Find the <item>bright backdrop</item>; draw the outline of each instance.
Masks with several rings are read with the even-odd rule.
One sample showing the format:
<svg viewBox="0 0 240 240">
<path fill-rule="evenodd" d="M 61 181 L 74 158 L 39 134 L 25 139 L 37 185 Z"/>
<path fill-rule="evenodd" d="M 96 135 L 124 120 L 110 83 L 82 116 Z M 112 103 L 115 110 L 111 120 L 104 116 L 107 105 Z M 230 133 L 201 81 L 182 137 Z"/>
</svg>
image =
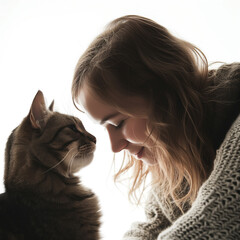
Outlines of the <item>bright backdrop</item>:
<svg viewBox="0 0 240 240">
<path fill-rule="evenodd" d="M 111 153 L 106 131 L 101 127 L 96 125 L 74 109 L 71 100 L 70 88 L 75 64 L 80 56 L 89 44 L 103 29 L 108 22 L 118 17 L 129 14 L 141 15 L 152 19 L 166 27 L 174 34 L 197 45 L 206 55 L 210 62 L 217 61 L 233 62 L 239 61 L 240 55 L 240 1 L 236 0 L 143 0 L 123 0 L 119 1 L 109 0 L 84 0 L 0 0 L 0 102 L 1 106 L 0 139 L 0 192 L 3 192 L 4 150 L 7 138 L 10 133 L 28 113 L 32 100 L 38 89 L 42 90 L 48 103 L 55 99 L 56 109 L 61 112 L 78 116 L 83 122 L 88 130 L 97 136 L 98 142 L 94 162 L 80 173 L 84 183 L 95 191 L 99 196 L 104 216 L 103 221 L 102 233 L 105 240 L 120 240 L 123 234 L 129 227 L 132 222 L 143 219 L 143 209 L 135 207 L 128 202 L 127 196 L 124 188 L 117 189 L 113 183 L 113 173 L 112 164 L 113 154 Z M 117 161 L 121 161 L 121 156 L 117 156 Z"/>
</svg>

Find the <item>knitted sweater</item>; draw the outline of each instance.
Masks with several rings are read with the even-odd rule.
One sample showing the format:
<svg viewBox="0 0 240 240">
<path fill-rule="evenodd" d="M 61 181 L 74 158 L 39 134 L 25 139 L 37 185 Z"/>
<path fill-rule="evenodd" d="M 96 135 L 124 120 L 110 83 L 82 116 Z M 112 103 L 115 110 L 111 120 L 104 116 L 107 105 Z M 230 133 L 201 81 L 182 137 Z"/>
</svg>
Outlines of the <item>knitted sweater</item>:
<svg viewBox="0 0 240 240">
<path fill-rule="evenodd" d="M 124 235 L 123 240 L 201 240 L 214 239 L 235 240 L 240 239 L 240 114 L 231 126 L 217 152 L 214 162 L 214 167 L 209 177 L 200 188 L 198 195 L 192 206 L 186 213 L 182 215 L 178 208 L 174 205 L 169 207 L 165 205 L 160 193 L 157 189 L 153 189 L 150 195 L 145 208 L 147 222 L 138 223 L 134 223 L 129 231 Z M 240 105 L 238 101 L 238 107 L 237 112 L 240 112 Z M 238 91 L 238 99 L 240 97 Z"/>
</svg>

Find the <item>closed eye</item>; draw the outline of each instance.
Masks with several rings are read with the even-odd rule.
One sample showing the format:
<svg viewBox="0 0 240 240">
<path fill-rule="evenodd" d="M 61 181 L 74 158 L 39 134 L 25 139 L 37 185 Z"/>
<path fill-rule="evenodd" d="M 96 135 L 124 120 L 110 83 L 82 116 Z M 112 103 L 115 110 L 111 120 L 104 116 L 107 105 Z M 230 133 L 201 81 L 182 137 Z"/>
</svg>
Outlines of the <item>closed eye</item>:
<svg viewBox="0 0 240 240">
<path fill-rule="evenodd" d="M 125 121 L 126 120 L 123 120 L 121 121 L 120 122 L 117 126 L 115 126 L 116 129 L 120 129 L 123 125 Z"/>
<path fill-rule="evenodd" d="M 76 127 L 75 124 L 71 124 L 73 125 L 69 125 L 68 128 L 69 128 L 73 131 L 79 133 L 79 131 Z"/>
</svg>

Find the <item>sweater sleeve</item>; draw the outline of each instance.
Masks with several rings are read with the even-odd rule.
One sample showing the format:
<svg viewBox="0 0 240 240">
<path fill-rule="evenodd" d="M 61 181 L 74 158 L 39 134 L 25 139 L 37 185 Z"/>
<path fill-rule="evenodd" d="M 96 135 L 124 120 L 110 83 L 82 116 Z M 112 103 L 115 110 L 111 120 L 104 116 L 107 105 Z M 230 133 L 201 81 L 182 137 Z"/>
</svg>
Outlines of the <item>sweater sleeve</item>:
<svg viewBox="0 0 240 240">
<path fill-rule="evenodd" d="M 164 215 L 157 202 L 153 193 L 151 193 L 149 197 L 146 205 L 145 208 L 146 221 L 144 222 L 139 222 L 133 223 L 129 231 L 126 232 L 123 238 L 123 240 L 156 240 L 159 233 L 163 230 L 170 226 L 171 224 L 170 220 Z"/>
<path fill-rule="evenodd" d="M 229 239 L 227 240 L 235 239 L 233 240 L 240 239 L 240 114 L 237 119 L 230 129 L 217 153 L 212 173 L 206 182 L 201 187 L 197 198 L 189 211 L 174 222 L 171 226 L 161 233 L 158 236 L 157 240 L 192 240 L 199 239 L 203 240 L 208 239 Z"/>
</svg>

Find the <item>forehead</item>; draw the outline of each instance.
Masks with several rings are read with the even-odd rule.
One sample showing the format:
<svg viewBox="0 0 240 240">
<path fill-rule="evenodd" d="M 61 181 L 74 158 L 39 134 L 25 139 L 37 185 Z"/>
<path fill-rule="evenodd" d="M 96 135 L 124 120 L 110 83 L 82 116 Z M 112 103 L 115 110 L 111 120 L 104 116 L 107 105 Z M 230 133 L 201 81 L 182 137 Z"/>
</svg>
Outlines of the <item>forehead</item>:
<svg viewBox="0 0 240 240">
<path fill-rule="evenodd" d="M 83 84 L 79 94 L 79 102 L 85 110 L 87 113 L 91 117 L 97 121 L 101 121 L 102 120 L 107 116 L 113 115 L 121 112 L 115 108 L 115 107 L 110 104 L 113 100 L 109 99 L 109 103 L 103 101 L 100 98 L 88 85 L 89 84 Z M 119 94 L 121 93 L 116 93 L 118 99 L 117 103 L 119 107 L 132 115 L 141 117 L 145 117 L 148 116 L 149 112 L 149 108 L 147 103 L 143 98 L 130 96 L 129 97 Z"/>
<path fill-rule="evenodd" d="M 81 89 L 80 91 L 79 98 L 79 102 L 83 108 L 84 108 L 88 115 L 97 121 L 100 121 L 106 116 L 117 112 L 115 108 L 109 104 L 106 103 L 101 100 L 91 89 L 87 84 L 84 84 Z"/>
<path fill-rule="evenodd" d="M 53 112 L 50 116 L 47 122 L 47 126 L 52 128 L 53 126 L 55 129 L 56 125 L 58 127 L 65 126 L 71 124 L 75 124 L 82 125 L 81 120 L 73 116 L 64 114 L 57 112 Z"/>
</svg>

